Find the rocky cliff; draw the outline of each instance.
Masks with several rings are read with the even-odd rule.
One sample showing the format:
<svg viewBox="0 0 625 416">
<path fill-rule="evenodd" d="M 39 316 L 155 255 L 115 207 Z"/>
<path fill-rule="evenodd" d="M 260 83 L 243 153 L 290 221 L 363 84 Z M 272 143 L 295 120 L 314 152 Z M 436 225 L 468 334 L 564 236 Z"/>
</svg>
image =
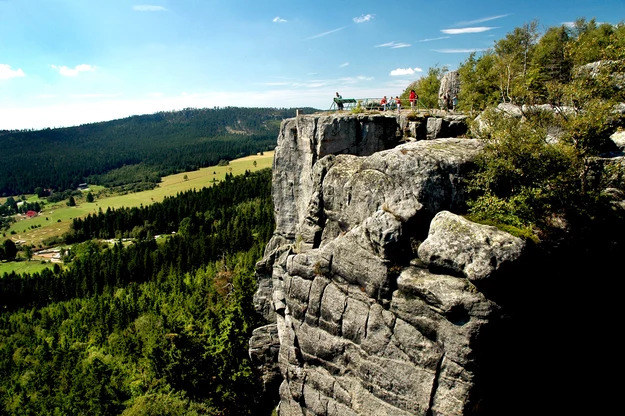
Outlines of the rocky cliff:
<svg viewBox="0 0 625 416">
<path fill-rule="evenodd" d="M 268 392 L 279 391 L 279 415 L 447 415 L 494 414 L 506 399 L 504 374 L 515 373 L 510 363 L 500 361 L 506 338 L 500 330 L 509 315 L 504 287 L 510 287 L 522 270 L 527 248 L 523 241 L 493 227 L 475 224 L 456 214 L 465 209 L 466 189 L 464 180 L 482 146 L 477 140 L 439 137 L 460 119 L 426 119 L 410 121 L 400 116 L 372 115 L 312 115 L 283 121 L 273 166 L 273 195 L 275 207 L 276 230 L 257 269 L 259 285 L 254 304 L 268 324 L 255 330 L 250 341 L 250 356 L 261 373 Z"/>
</svg>

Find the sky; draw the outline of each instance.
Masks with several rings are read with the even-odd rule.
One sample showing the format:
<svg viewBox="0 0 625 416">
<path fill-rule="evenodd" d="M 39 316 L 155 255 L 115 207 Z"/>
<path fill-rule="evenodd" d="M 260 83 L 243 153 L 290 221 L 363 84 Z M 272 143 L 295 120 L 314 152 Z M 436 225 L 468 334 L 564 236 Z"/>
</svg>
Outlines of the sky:
<svg viewBox="0 0 625 416">
<path fill-rule="evenodd" d="M 428 68 L 437 65 L 455 69 L 474 51 L 479 53 L 517 27 L 537 18 L 541 29 L 570 22 L 581 17 L 614 24 L 625 20 L 625 0 L 544 0 L 540 1 L 476 0 L 383 1 L 319 0 L 249 0 L 0 0 L 0 130 L 53 128 L 115 119 L 133 115 L 192 108 L 233 106 L 254 107 L 312 107 L 328 109 L 337 90 L 345 98 L 363 98 L 399 95 L 409 84 L 427 73 Z"/>
</svg>

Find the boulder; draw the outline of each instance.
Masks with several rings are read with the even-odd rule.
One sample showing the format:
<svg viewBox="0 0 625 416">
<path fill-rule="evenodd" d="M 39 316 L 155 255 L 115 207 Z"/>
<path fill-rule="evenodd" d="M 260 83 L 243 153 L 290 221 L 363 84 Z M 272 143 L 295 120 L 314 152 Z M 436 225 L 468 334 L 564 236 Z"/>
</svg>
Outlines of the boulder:
<svg viewBox="0 0 625 416">
<path fill-rule="evenodd" d="M 474 223 L 460 216 L 447 211 L 440 211 L 432 221 L 428 237 L 419 247 L 418 251 L 419 257 L 427 266 L 456 274 L 462 275 L 472 281 L 479 281 L 490 277 L 503 268 L 518 261 L 523 253 L 525 243 L 519 238 L 500 230 L 495 227 Z"/>
</svg>

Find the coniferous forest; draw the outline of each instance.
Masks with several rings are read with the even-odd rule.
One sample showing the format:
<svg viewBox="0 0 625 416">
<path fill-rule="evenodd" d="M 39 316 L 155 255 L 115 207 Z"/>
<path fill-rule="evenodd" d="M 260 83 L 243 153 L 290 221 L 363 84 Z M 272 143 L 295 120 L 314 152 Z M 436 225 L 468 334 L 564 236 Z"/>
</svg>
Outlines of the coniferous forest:
<svg viewBox="0 0 625 416">
<path fill-rule="evenodd" d="M 15 415 L 113 414 L 136 415 L 251 415 L 263 405 L 257 402 L 256 382 L 248 360 L 247 341 L 256 321 L 251 299 L 255 290 L 254 266 L 273 230 L 273 210 L 270 197 L 271 173 L 266 170 L 235 177 L 228 175 L 225 181 L 209 189 L 187 192 L 146 208 L 109 211 L 74 223 L 73 231 L 65 237 L 78 242 L 67 255 L 69 266 L 31 275 L 6 274 L 0 280 L 0 409 L 0 413 Z M 96 234 L 124 235 L 135 229 L 135 243 L 123 247 L 121 240 L 113 246 L 89 238 L 96 237 L 93 225 L 99 223 L 111 225 Z M 166 233 L 166 237 L 154 237 Z"/>
<path fill-rule="evenodd" d="M 37 188 L 50 189 L 57 191 L 76 188 L 78 184 L 86 182 L 133 190 L 140 190 L 155 186 L 162 176 L 216 164 L 222 159 L 231 159 L 273 149 L 281 120 L 295 115 L 294 109 L 242 108 L 227 107 L 211 109 L 191 109 L 131 117 L 119 120 L 89 124 L 73 127 L 32 131 L 0 131 L 0 152 L 4 160 L 0 167 L 0 196 L 31 193 Z"/>
</svg>

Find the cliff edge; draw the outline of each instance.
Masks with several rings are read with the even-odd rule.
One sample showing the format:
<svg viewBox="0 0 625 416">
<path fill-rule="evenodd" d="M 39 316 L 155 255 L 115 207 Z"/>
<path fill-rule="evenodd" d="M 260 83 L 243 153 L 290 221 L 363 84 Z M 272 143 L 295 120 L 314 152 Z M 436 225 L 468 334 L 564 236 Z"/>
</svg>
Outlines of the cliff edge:
<svg viewBox="0 0 625 416">
<path fill-rule="evenodd" d="M 276 230 L 257 269 L 259 286 L 254 305 L 268 323 L 253 332 L 249 351 L 268 391 L 279 390 L 279 415 L 450 415 L 485 414 L 491 396 L 498 391 L 492 380 L 496 363 L 491 354 L 499 326 L 507 313 L 497 298 L 497 286 L 520 272 L 527 246 L 522 240 L 495 228 L 470 222 L 457 214 L 465 210 L 466 186 L 464 181 L 482 147 L 480 141 L 463 138 L 435 138 L 459 120 L 430 119 L 411 122 L 400 116 L 376 115 L 323 115 L 300 116 L 282 122 L 273 168 L 273 190 Z M 420 137 L 413 133 L 430 125 L 439 127 L 434 134 L 430 128 Z"/>
</svg>

